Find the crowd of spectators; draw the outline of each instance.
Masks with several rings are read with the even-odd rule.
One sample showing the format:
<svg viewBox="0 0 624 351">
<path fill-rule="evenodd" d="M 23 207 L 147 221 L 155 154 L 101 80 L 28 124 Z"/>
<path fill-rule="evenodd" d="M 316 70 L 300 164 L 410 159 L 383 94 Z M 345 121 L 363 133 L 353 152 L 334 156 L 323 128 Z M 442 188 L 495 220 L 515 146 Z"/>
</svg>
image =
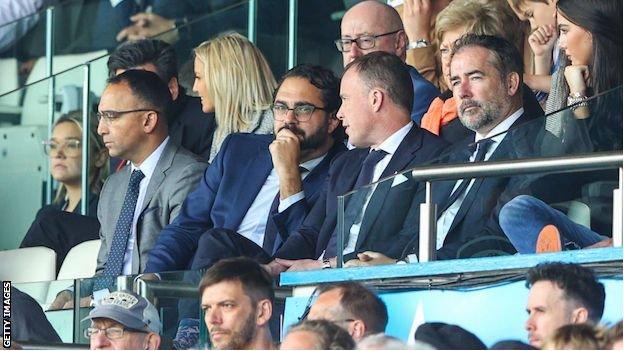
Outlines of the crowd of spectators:
<svg viewBox="0 0 624 351">
<path fill-rule="evenodd" d="M 95 280 L 82 286 L 85 305 L 95 303 L 86 334 L 93 347 L 156 349 L 161 343 L 161 324 L 150 302 L 130 291 L 115 291 L 115 276 L 147 273 L 150 280 L 167 271 L 190 270 L 183 280 L 199 286 L 200 300 L 180 307 L 179 327 L 195 318 L 200 305 L 213 348 L 222 349 L 270 349 L 278 346 L 269 322 L 275 314 L 274 281 L 281 272 L 336 268 L 340 256 L 347 267 L 418 262 L 420 206 L 425 200 L 424 184 L 401 172 L 421 165 L 482 162 L 622 149 L 622 0 L 461 0 L 449 1 L 405 0 L 401 13 L 385 3 L 369 0 L 357 3 L 345 12 L 335 44 L 343 59 L 344 71 L 340 78 L 323 66 L 307 64 L 296 66 L 276 80 L 262 51 L 241 34 L 223 33 L 195 47 L 193 65 L 195 98 L 187 95 L 178 78 L 177 40 L 142 39 L 170 26 L 168 1 L 153 1 L 151 14 L 132 0 L 108 3 L 120 26 L 117 40 L 132 39 L 116 48 L 108 60 L 109 79 L 98 103 L 96 135 L 90 135 L 89 171 L 90 195 L 87 216 L 77 214 L 81 199 L 82 123 L 76 112 L 58 119 L 45 146 L 53 178 L 61 184 L 54 204 L 40 210 L 21 246 L 47 246 L 57 251 L 59 267 L 70 248 L 85 240 L 101 239 Z M 607 188 L 617 180 L 617 171 L 596 171 L 578 175 L 520 175 L 435 182 L 431 198 L 438 208 L 434 248 L 438 260 L 611 246 L 612 197 L 586 188 Z M 590 270 L 573 264 L 540 264 L 527 273 L 527 313 L 528 348 L 621 348 L 621 322 L 608 330 L 600 326 L 606 292 Z M 408 347 L 384 334 L 389 317 L 385 304 L 373 291 L 357 283 L 342 283 L 318 287 L 300 321 L 289 330 L 280 346 L 285 349 L 332 349 Z M 409 347 L 486 349 L 477 336 L 459 326 L 427 322 L 419 327 Z M 581 199 L 592 207 L 590 228 L 574 222 L 556 207 L 562 202 Z M 344 232 L 340 234 L 338 196 L 356 190 L 344 207 Z M 66 289 L 52 303 L 53 309 L 71 305 L 74 295 Z M 173 346 L 196 347 L 197 333 L 174 341 Z M 496 345 L 506 349 L 519 341 L 507 340 Z M 186 11 L 199 11 L 190 0 Z M 519 30 L 528 20 L 531 32 Z M 392 182 L 377 182 L 395 175 Z"/>
</svg>

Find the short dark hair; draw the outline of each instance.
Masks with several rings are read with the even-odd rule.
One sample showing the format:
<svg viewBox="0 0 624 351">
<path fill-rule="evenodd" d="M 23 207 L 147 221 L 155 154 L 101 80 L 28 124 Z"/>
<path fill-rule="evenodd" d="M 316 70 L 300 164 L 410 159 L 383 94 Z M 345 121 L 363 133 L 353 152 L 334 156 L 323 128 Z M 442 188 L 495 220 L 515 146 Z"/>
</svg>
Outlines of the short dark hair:
<svg viewBox="0 0 624 351">
<path fill-rule="evenodd" d="M 322 98 L 325 110 L 329 113 L 335 113 L 340 108 L 341 102 L 339 92 L 340 86 L 340 82 L 333 72 L 321 66 L 305 64 L 301 64 L 291 69 L 281 77 L 273 94 L 273 99 L 274 101 L 282 84 L 287 78 L 302 78 L 306 79 L 317 88 L 321 90 Z"/>
<path fill-rule="evenodd" d="M 341 294 L 340 304 L 343 310 L 352 316 L 363 321 L 366 326 L 367 334 L 384 333 L 388 322 L 388 317 L 387 308 L 384 302 L 374 293 L 359 283 L 353 282 L 342 282 L 339 283 L 323 285 L 319 288 L 318 295 L 336 289 L 340 290 Z"/>
<path fill-rule="evenodd" d="M 321 350 L 351 350 L 355 349 L 355 343 L 352 337 L 346 330 L 327 320 L 303 320 L 290 328 L 288 333 L 299 331 L 311 332 L 317 336 L 317 347 Z"/>
<path fill-rule="evenodd" d="M 355 69 L 366 86 L 370 89 L 377 87 L 384 89 L 387 93 L 390 99 L 405 110 L 411 113 L 414 99 L 413 85 L 408 66 L 396 55 L 380 51 L 376 51 L 357 58 L 346 66 L 343 76 L 351 69 Z"/>
<path fill-rule="evenodd" d="M 588 310 L 588 319 L 594 322 L 599 322 L 603 314 L 605 299 L 605 292 L 604 285 L 598 281 L 591 270 L 577 264 L 557 262 L 539 264 L 532 268 L 527 272 L 526 283 L 527 288 L 540 281 L 547 281 L 551 282 L 561 289 L 567 298 L 575 300 Z"/>
<path fill-rule="evenodd" d="M 134 97 L 147 105 L 145 106 L 139 106 L 136 108 L 149 108 L 158 111 L 160 116 L 162 116 L 166 123 L 169 110 L 172 103 L 172 98 L 167 84 L 153 72 L 141 70 L 128 70 L 117 76 L 110 77 L 107 81 L 108 85 L 124 84 L 128 85 Z"/>
<path fill-rule="evenodd" d="M 522 57 L 518 50 L 512 43 L 505 39 L 496 36 L 486 35 L 466 34 L 455 41 L 451 55 L 451 59 L 464 48 L 477 46 L 484 48 L 489 51 L 494 55 L 495 59 L 492 63 L 500 74 L 501 78 L 505 78 L 510 73 L 514 72 L 518 73 L 521 84 L 524 69 Z"/>
<path fill-rule="evenodd" d="M 109 77 L 113 77 L 118 69 L 129 70 L 148 63 L 154 64 L 158 75 L 164 82 L 169 82 L 171 78 L 177 78 L 178 74 L 178 64 L 176 54 L 172 46 L 162 40 L 150 39 L 142 39 L 144 40 L 133 41 L 122 44 L 111 54 L 108 60 L 107 65 L 109 72 Z"/>
<path fill-rule="evenodd" d="M 274 296 L 273 281 L 268 272 L 255 261 L 249 258 L 241 257 L 236 258 L 224 259 L 218 262 L 206 271 L 200 283 L 199 288 L 200 296 L 207 287 L 223 282 L 240 282 L 246 295 L 249 296 L 254 304 L 264 299 L 268 299 L 272 304 L 274 301 Z"/>
</svg>

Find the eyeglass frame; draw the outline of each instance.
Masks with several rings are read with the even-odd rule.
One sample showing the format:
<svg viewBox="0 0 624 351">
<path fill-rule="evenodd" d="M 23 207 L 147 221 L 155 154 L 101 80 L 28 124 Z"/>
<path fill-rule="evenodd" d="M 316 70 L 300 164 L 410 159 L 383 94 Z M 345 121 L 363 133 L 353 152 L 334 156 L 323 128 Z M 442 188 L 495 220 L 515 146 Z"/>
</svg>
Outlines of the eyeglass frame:
<svg viewBox="0 0 624 351">
<path fill-rule="evenodd" d="M 285 107 L 283 117 L 286 117 L 291 110 L 295 117 L 298 122 L 305 122 L 309 121 L 316 110 L 327 111 L 326 107 L 319 107 L 315 105 L 308 103 L 301 104 L 292 108 L 289 108 L 288 105 L 281 103 L 274 103 L 270 105 L 270 108 L 273 113 L 273 116 L 276 121 L 284 122 L 284 119 L 279 119 L 275 110 L 275 106 L 281 106 Z M 300 118 L 300 115 L 295 110 L 301 107 L 312 107 L 312 111 L 304 118 Z"/>
<path fill-rule="evenodd" d="M 84 336 L 89 339 L 93 336 L 104 331 L 104 336 L 109 340 L 118 340 L 124 337 L 126 332 L 145 333 L 145 334 L 150 333 L 147 331 L 125 327 L 115 327 L 101 328 L 89 327 L 84 330 Z M 116 338 L 111 338 L 107 335 L 109 330 L 112 329 L 117 330 L 121 330 L 121 335 Z M 95 331 L 90 335 L 88 335 L 90 330 Z"/>
<path fill-rule="evenodd" d="M 370 49 L 375 48 L 377 38 L 397 33 L 404 29 L 399 29 L 393 31 L 381 34 L 375 35 L 363 35 L 353 39 L 351 38 L 341 38 L 334 40 L 335 45 L 339 52 L 348 52 L 351 50 L 351 46 L 354 42 L 360 50 L 366 50 Z M 372 39 L 372 46 L 364 48 L 360 45 L 362 38 L 368 38 Z M 348 41 L 349 49 L 344 49 L 343 41 Z"/>
<path fill-rule="evenodd" d="M 43 140 L 42 143 L 44 150 L 44 154 L 47 156 L 53 157 L 52 152 L 52 150 L 48 150 L 48 149 L 53 143 L 58 145 L 62 147 L 63 151 L 66 153 L 68 157 L 77 157 L 80 155 L 79 154 L 73 155 L 67 154 L 67 150 L 68 143 L 73 142 L 77 142 L 79 149 L 80 153 L 82 152 L 82 140 L 77 139 L 73 139 L 67 140 L 62 143 L 59 143 L 50 139 L 46 140 Z M 56 153 L 57 155 L 60 150 L 60 149 L 54 152 Z"/>
<path fill-rule="evenodd" d="M 161 112 L 155 109 L 151 108 L 152 109 L 144 108 L 139 108 L 141 109 L 125 110 L 120 111 L 110 110 L 102 111 L 95 114 L 99 124 L 103 120 L 105 120 L 107 124 L 119 119 L 122 115 L 130 113 L 139 112 L 154 112 L 161 115 Z M 110 113 L 114 115 L 114 117 L 104 116 L 104 113 Z"/>
</svg>

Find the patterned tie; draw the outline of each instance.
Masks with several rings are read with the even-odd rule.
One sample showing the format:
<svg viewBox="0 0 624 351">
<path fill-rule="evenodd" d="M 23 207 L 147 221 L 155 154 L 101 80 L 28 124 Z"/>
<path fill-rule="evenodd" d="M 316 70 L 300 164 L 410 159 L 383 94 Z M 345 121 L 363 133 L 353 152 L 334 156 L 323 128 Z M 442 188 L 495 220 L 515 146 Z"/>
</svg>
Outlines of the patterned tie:
<svg viewBox="0 0 624 351">
<path fill-rule="evenodd" d="M 141 181 L 145 176 L 138 168 L 132 172 L 123 204 L 117 223 L 114 235 L 103 274 L 103 279 L 98 279 L 95 283 L 94 291 L 100 290 L 108 287 L 113 284 L 115 277 L 121 275 L 122 271 L 124 258 L 128 240 L 132 231 L 132 225 L 139 192 L 139 186 Z"/>
<path fill-rule="evenodd" d="M 446 203 L 446 206 L 439 212 L 441 213 L 445 211 L 449 207 L 459 198 L 459 196 L 465 192 L 472 179 L 463 179 L 460 184 L 454 192 L 450 195 L 449 199 Z M 482 139 L 476 143 L 476 147 L 477 151 L 475 158 L 473 162 L 480 162 L 484 161 L 487 152 L 489 148 L 494 142 L 490 139 Z"/>
<path fill-rule="evenodd" d="M 372 182 L 373 175 L 375 167 L 379 161 L 381 161 L 388 153 L 382 150 L 371 150 L 364 160 L 362 167 L 355 184 L 353 190 L 357 189 Z"/>
</svg>

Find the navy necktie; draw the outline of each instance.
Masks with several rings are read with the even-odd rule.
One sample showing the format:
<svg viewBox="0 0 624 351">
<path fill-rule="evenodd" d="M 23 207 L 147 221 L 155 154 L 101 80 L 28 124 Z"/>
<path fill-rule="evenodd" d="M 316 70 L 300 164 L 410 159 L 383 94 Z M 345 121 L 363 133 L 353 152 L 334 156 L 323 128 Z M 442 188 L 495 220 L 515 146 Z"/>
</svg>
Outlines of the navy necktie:
<svg viewBox="0 0 624 351">
<path fill-rule="evenodd" d="M 459 196 L 465 192 L 472 179 L 472 178 L 468 179 L 463 179 L 459 186 L 457 188 L 450 196 L 445 206 L 440 213 L 444 212 L 449 207 L 459 198 Z M 490 147 L 494 142 L 490 139 L 482 139 L 476 143 L 476 149 L 477 153 L 473 162 L 480 162 L 484 161 L 486 153 Z"/>
<path fill-rule="evenodd" d="M 110 250 L 108 256 L 103 274 L 104 279 L 100 279 L 96 281 L 94 291 L 96 291 L 111 286 L 114 278 L 121 275 L 122 271 L 124 258 L 128 241 L 132 231 L 132 225 L 139 192 L 140 181 L 146 176 L 138 169 L 132 172 L 125 197 L 117 223 Z"/>
<path fill-rule="evenodd" d="M 357 189 L 372 182 L 375 167 L 379 161 L 381 161 L 388 153 L 382 150 L 371 150 L 364 160 L 363 164 L 355 184 L 353 190 Z"/>
</svg>

